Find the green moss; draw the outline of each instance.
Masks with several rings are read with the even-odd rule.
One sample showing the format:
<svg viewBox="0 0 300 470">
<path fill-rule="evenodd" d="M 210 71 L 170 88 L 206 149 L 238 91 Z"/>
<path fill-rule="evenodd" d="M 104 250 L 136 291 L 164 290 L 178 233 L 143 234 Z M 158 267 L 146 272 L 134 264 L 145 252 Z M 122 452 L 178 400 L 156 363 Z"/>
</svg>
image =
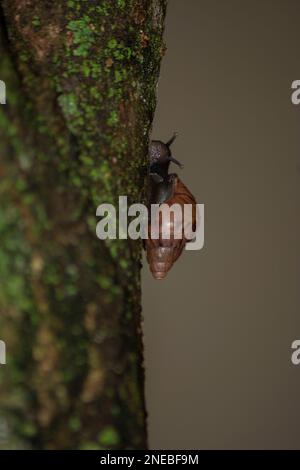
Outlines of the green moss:
<svg viewBox="0 0 300 470">
<path fill-rule="evenodd" d="M 112 285 L 112 279 L 110 277 L 106 277 L 103 275 L 101 275 L 97 277 L 97 281 L 102 289 L 107 290 L 111 289 Z"/>
<path fill-rule="evenodd" d="M 109 49 L 113 49 L 117 47 L 118 45 L 118 43 L 116 39 L 115 38 L 111 38 L 108 42 L 107 46 Z"/>
<path fill-rule="evenodd" d="M 79 450 L 103 450 L 103 447 L 102 447 L 98 444 L 91 442 L 87 442 L 85 443 L 80 445 Z"/>
<path fill-rule="evenodd" d="M 32 306 L 32 301 L 30 295 L 30 291 L 27 286 L 23 273 L 29 262 L 29 256 L 30 250 L 28 245 L 22 236 L 22 222 L 21 215 L 17 209 L 13 207 L 6 206 L 7 202 L 7 194 L 3 193 L 0 186 L 0 190 L 2 205 L 0 220 L 0 237 L 2 241 L 0 255 L 0 276 L 2 280 L 0 292 L 0 302 L 3 305 L 13 303 L 21 310 L 29 310 Z M 11 188 L 5 188 L 8 190 Z"/>
<path fill-rule="evenodd" d="M 128 269 L 129 267 L 129 263 L 127 259 L 123 258 L 124 259 L 120 259 L 120 265 L 122 269 Z"/>
<path fill-rule="evenodd" d="M 34 424 L 30 423 L 23 423 L 20 427 L 19 429 L 22 435 L 26 437 L 32 437 L 36 435 L 37 431 L 36 425 L 35 427 Z"/>
<path fill-rule="evenodd" d="M 37 27 L 39 27 L 41 25 L 41 21 L 39 17 L 38 16 L 34 16 L 32 20 L 32 24 Z"/>
<path fill-rule="evenodd" d="M 124 72 L 121 71 L 116 69 L 114 73 L 114 79 L 115 83 L 119 83 L 121 82 L 123 78 Z"/>
<path fill-rule="evenodd" d="M 68 23 L 67 28 L 68 30 L 72 31 L 73 35 L 73 42 L 76 46 L 73 51 L 74 56 L 81 56 L 86 57 L 91 47 L 95 41 L 94 34 L 91 24 L 91 19 L 88 15 L 84 15 L 83 17 L 77 20 L 73 20 Z"/>
<path fill-rule="evenodd" d="M 124 9 L 126 5 L 126 0 L 117 0 L 117 4 L 120 9 Z"/>
<path fill-rule="evenodd" d="M 118 124 L 119 120 L 118 114 L 116 110 L 112 110 L 108 118 L 107 123 L 110 126 L 116 126 L 114 125 Z"/>
<path fill-rule="evenodd" d="M 67 117 L 76 115 L 78 113 L 77 100 L 76 96 L 73 92 L 68 94 L 60 95 L 58 99 L 59 103 L 62 108 L 63 112 Z"/>
<path fill-rule="evenodd" d="M 80 430 L 81 426 L 81 422 L 79 417 L 77 416 L 72 416 L 69 420 L 69 426 L 71 430 L 76 432 Z"/>
<path fill-rule="evenodd" d="M 118 433 L 116 429 L 112 427 L 106 427 L 99 435 L 99 442 L 102 446 L 107 447 L 117 446 L 120 442 L 120 438 Z"/>
</svg>

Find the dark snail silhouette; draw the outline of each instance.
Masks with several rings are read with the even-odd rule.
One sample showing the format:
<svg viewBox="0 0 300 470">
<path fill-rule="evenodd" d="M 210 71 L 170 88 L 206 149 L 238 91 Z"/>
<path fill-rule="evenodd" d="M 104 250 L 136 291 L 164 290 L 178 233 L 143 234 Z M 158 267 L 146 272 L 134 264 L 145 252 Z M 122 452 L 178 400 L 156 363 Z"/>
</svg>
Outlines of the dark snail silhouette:
<svg viewBox="0 0 300 470">
<path fill-rule="evenodd" d="M 185 245 L 192 238 L 186 235 L 192 233 L 196 228 L 197 207 L 195 198 L 179 178 L 177 174 L 169 174 L 169 168 L 171 161 L 183 169 L 183 165 L 173 157 L 170 148 L 177 135 L 176 132 L 171 139 L 166 143 L 154 140 L 150 142 L 149 155 L 150 164 L 149 175 L 150 179 L 149 184 L 149 207 L 152 204 L 165 204 L 170 207 L 174 204 L 180 204 L 183 213 L 183 208 L 185 204 L 192 204 L 192 220 L 185 220 L 184 215 L 180 221 L 181 227 L 174 225 L 179 222 L 174 220 L 174 215 L 171 211 L 169 218 L 159 218 L 157 230 L 158 232 L 158 238 L 151 238 L 151 224 L 154 222 L 149 219 L 148 230 L 148 237 L 145 241 L 145 247 L 147 258 L 152 274 L 155 279 L 163 279 L 181 254 Z M 164 228 L 163 224 L 169 224 L 170 237 L 164 238 Z M 174 234 L 179 227 L 181 238 L 175 238 Z"/>
</svg>

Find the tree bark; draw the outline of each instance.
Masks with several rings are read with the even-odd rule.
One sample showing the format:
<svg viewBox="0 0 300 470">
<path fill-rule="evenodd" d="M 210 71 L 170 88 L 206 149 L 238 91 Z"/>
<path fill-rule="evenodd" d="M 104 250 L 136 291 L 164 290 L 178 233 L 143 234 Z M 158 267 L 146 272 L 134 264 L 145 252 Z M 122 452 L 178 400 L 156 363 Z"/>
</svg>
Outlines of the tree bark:
<svg viewBox="0 0 300 470">
<path fill-rule="evenodd" d="M 6 342 L 8 363 L 0 368 L 0 424 L 8 423 L 9 435 L 1 447 L 52 449 L 145 449 L 147 445 L 140 293 L 141 242 L 128 240 L 98 240 L 95 233 L 97 206 L 105 201 L 117 205 L 119 195 L 128 195 L 128 204 L 143 201 L 147 161 L 148 138 L 156 103 L 155 93 L 161 59 L 164 53 L 163 34 L 166 0 L 57 0 L 1 0 L 0 79 L 6 82 L 8 104 L 0 106 L 0 314 L 0 339 Z"/>
</svg>

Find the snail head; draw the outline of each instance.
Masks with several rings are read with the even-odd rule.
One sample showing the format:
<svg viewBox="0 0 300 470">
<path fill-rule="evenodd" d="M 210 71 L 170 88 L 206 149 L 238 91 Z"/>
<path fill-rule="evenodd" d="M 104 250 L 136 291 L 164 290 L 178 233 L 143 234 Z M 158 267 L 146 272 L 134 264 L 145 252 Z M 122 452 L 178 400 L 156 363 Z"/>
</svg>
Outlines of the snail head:
<svg viewBox="0 0 300 470">
<path fill-rule="evenodd" d="M 170 147 L 176 138 L 178 133 L 174 133 L 173 135 L 167 143 L 163 143 L 162 141 L 156 140 L 152 140 L 150 144 L 149 150 L 150 168 L 150 173 L 168 174 L 169 165 L 172 162 L 177 165 L 181 168 L 184 166 L 177 160 L 173 157 L 171 151 Z"/>
</svg>

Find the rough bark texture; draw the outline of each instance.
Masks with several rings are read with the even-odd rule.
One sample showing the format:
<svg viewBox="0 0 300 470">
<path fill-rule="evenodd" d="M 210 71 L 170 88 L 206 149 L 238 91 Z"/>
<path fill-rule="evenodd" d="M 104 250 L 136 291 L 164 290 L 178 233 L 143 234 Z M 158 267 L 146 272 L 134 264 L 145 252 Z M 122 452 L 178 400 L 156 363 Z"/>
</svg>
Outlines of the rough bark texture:
<svg viewBox="0 0 300 470">
<path fill-rule="evenodd" d="M 0 105 L 0 328 L 0 338 L 7 344 L 7 365 L 0 368 L 0 400 L 1 424 L 9 422 L 9 438 L 3 441 L 2 446 L 50 449 L 131 449 L 146 448 L 146 434 L 140 300 L 140 269 L 141 243 L 127 240 L 101 242 L 95 235 L 97 206 L 104 202 L 118 203 L 118 195 L 128 195 L 128 203 L 141 201 L 147 167 L 148 136 L 155 107 L 155 89 L 164 48 L 162 37 L 166 0 L 1 0 L 0 79 L 7 83 L 7 105 Z"/>
</svg>

